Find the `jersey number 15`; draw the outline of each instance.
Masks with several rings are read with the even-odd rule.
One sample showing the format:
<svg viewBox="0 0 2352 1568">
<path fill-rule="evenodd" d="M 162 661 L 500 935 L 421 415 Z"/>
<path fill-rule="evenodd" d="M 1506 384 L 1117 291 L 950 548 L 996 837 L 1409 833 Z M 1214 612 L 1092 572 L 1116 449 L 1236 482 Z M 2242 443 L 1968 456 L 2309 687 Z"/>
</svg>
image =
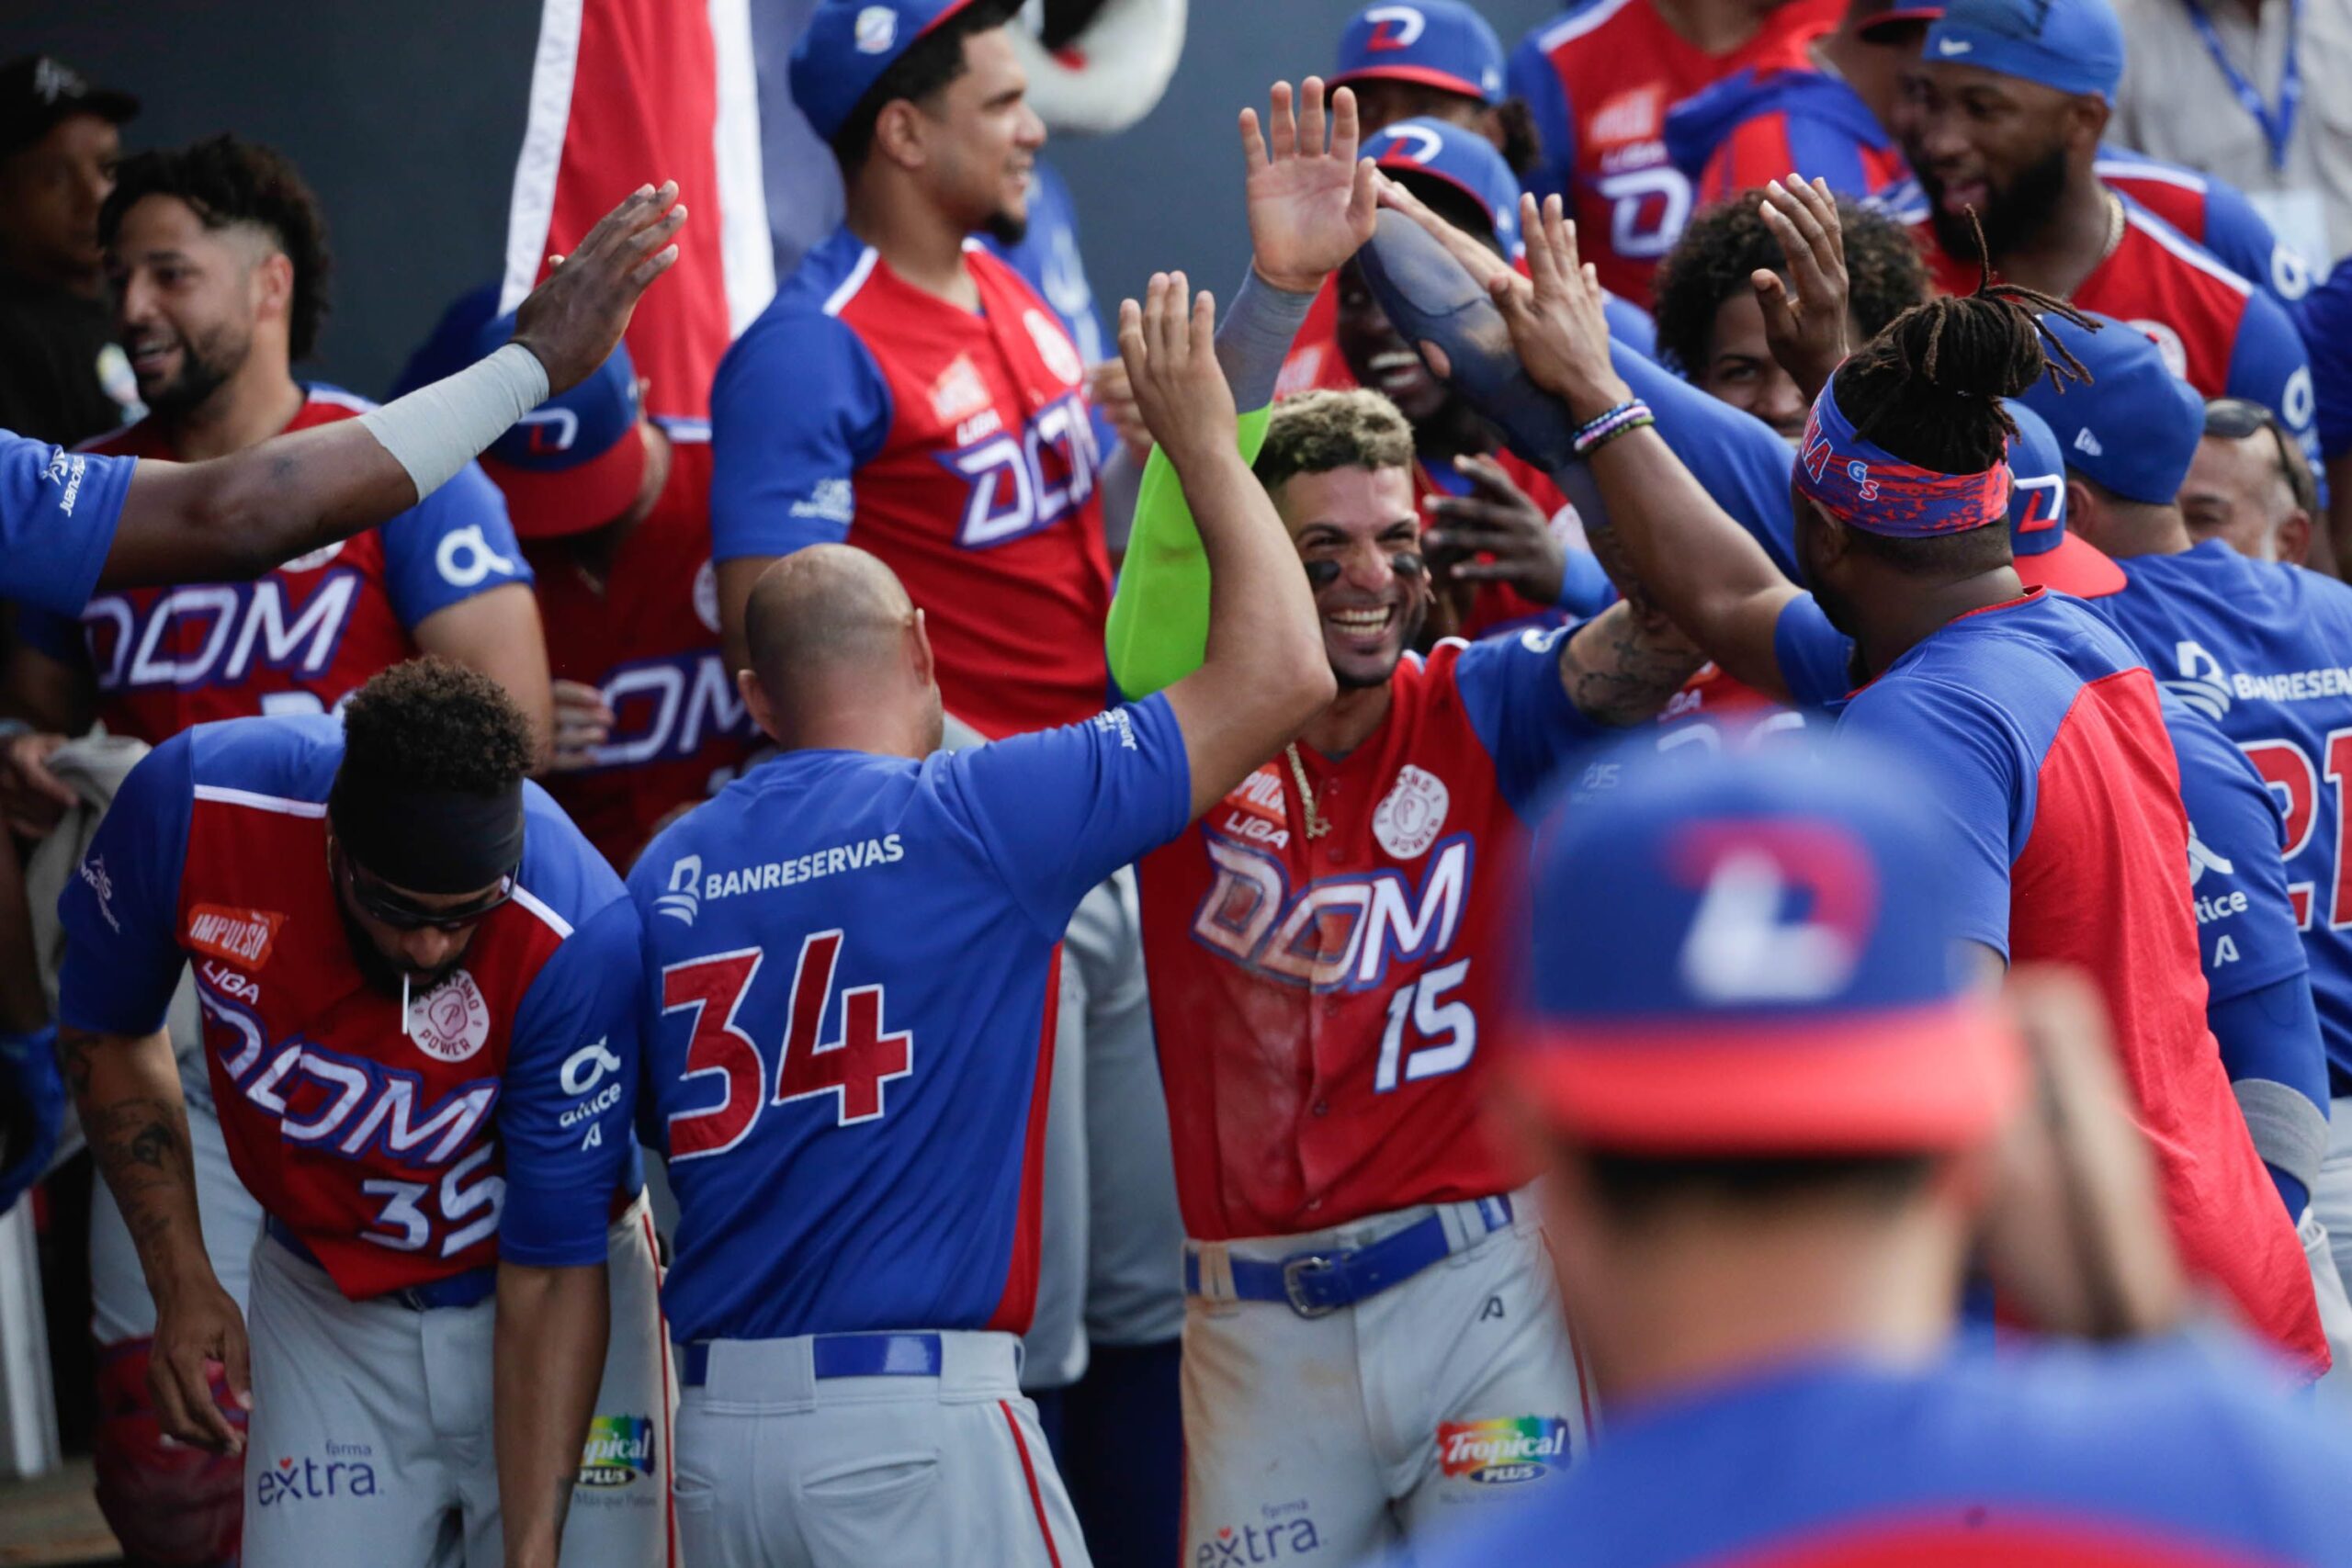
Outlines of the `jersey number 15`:
<svg viewBox="0 0 2352 1568">
<path fill-rule="evenodd" d="M 662 1011 L 691 1013 L 693 1031 L 687 1045 L 683 1079 L 717 1076 L 725 1090 L 716 1104 L 667 1117 L 671 1159 L 675 1162 L 722 1153 L 742 1142 L 766 1107 L 820 1096 L 832 1095 L 837 1126 L 873 1120 L 885 1113 L 884 1084 L 911 1073 L 911 1032 L 888 1032 L 882 986 L 856 987 L 841 993 L 842 1037 L 822 1043 L 817 1038 L 831 1004 L 843 932 L 833 929 L 806 936 L 797 957 L 772 1095 L 765 1061 L 758 1044 L 738 1026 L 737 1014 L 764 958 L 763 949 L 748 948 L 666 966 L 662 973 Z"/>
</svg>

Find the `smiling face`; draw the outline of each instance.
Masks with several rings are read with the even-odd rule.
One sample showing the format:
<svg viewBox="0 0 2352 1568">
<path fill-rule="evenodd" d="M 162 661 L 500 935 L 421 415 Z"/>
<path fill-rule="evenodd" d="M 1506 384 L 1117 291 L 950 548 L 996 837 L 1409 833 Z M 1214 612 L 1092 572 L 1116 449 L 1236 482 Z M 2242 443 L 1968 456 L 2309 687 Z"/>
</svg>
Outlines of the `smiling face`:
<svg viewBox="0 0 2352 1568">
<path fill-rule="evenodd" d="M 1930 220 L 1945 251 L 1955 256 L 1973 259 L 1976 250 L 1966 213 L 1974 208 L 1995 258 L 2040 233 L 2065 194 L 2078 162 L 2086 173 L 2108 117 L 2102 101 L 1971 65 L 1925 60 L 1905 73 L 1903 105 L 1894 129 L 1930 204 Z"/>
<path fill-rule="evenodd" d="M 1341 266 L 1336 284 L 1337 306 L 1335 340 L 1350 371 L 1359 384 L 1378 390 L 1389 398 L 1408 420 L 1418 425 L 1436 418 L 1452 395 L 1429 371 L 1419 356 L 1392 325 L 1352 260 Z"/>
<path fill-rule="evenodd" d="M 193 411 L 245 367 L 264 321 L 275 322 L 283 359 L 283 322 L 291 290 L 292 265 L 260 227 L 237 223 L 209 229 L 186 201 L 156 194 L 138 200 L 123 215 L 107 260 L 116 299 L 117 335 L 131 362 L 141 399 L 153 413 L 169 419 Z"/>
<path fill-rule="evenodd" d="M 965 70 L 924 105 L 922 111 L 933 122 L 930 180 L 932 196 L 973 231 L 984 231 L 1007 243 L 1016 243 L 1026 231 L 1029 195 L 1036 157 L 1046 137 L 1044 124 L 1026 100 L 1027 82 L 1006 29 L 1000 26 L 964 39 Z"/>
<path fill-rule="evenodd" d="M 1351 467 L 1291 476 L 1271 492 L 1310 577 L 1331 669 L 1343 690 L 1379 686 L 1390 678 L 1406 649 L 1413 644 L 1429 610 L 1430 586 L 1422 561 L 1411 474 L 1402 467 Z"/>
</svg>

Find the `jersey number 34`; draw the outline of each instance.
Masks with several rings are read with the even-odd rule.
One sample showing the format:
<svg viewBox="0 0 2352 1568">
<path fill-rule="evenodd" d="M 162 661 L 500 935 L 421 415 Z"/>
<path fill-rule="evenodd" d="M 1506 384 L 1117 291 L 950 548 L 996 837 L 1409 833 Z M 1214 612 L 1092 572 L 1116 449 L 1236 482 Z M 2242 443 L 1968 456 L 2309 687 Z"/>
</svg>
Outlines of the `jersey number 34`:
<svg viewBox="0 0 2352 1568">
<path fill-rule="evenodd" d="M 911 1073 L 912 1032 L 888 1031 L 883 987 L 854 987 L 841 992 L 842 1037 L 828 1043 L 818 1040 L 822 1022 L 831 1007 L 835 971 L 844 933 L 833 929 L 806 936 L 797 957 L 771 1093 L 768 1065 L 758 1043 L 739 1026 L 738 1012 L 765 956 L 762 949 L 747 948 L 670 965 L 662 971 L 662 1011 L 690 1013 L 692 1021 L 683 1079 L 718 1077 L 724 1092 L 715 1104 L 669 1115 L 670 1158 L 676 1162 L 722 1153 L 741 1142 L 768 1106 L 831 1095 L 837 1126 L 874 1120 L 885 1113 L 885 1084 Z"/>
</svg>

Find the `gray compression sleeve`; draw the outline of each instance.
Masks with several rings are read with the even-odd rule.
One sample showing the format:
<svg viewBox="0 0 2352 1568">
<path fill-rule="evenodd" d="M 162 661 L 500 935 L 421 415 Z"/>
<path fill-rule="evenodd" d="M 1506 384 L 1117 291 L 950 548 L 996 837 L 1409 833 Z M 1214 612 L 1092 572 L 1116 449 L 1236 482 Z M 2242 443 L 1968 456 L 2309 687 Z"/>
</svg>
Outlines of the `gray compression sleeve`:
<svg viewBox="0 0 2352 1568">
<path fill-rule="evenodd" d="M 1312 305 L 1316 295 L 1281 290 L 1261 279 L 1252 265 L 1225 311 L 1216 334 L 1216 355 L 1240 411 L 1252 411 L 1271 404 L 1282 367 Z"/>
<path fill-rule="evenodd" d="M 511 342 L 476 364 L 359 416 L 360 421 L 411 476 L 420 500 L 438 489 L 548 396 L 549 383 L 544 366 L 527 348 Z"/>
</svg>

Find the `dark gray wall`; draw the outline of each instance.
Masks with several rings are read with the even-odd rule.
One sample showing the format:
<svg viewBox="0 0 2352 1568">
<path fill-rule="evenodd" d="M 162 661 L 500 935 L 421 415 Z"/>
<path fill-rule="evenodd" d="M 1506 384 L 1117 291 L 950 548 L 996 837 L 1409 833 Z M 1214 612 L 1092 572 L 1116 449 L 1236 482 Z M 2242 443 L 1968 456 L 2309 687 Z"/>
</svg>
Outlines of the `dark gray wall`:
<svg viewBox="0 0 2352 1568">
<path fill-rule="evenodd" d="M 126 132 L 129 146 L 175 143 L 224 129 L 277 145 L 300 164 L 327 209 L 336 257 L 335 304 L 316 372 L 368 393 L 379 393 L 448 299 L 502 267 L 506 193 L 522 130 L 539 6 L 526 0 L 8 0 L 0 6 L 0 59 L 40 48 L 58 53 L 96 80 L 140 94 L 147 110 Z M 1114 138 L 1057 140 L 1050 152 L 1078 195 L 1091 275 L 1105 303 L 1134 291 L 1154 267 L 1184 266 L 1204 282 L 1226 289 L 1247 256 L 1234 116 L 1275 77 L 1328 70 L 1339 28 L 1363 0 L 1193 0 L 1185 59 L 1161 104 L 1136 127 Z M 1560 7 L 1556 0 L 1482 0 L 1506 45 Z M 803 156 L 804 136 L 769 137 Z M 754 6 L 806 6 L 806 0 L 752 0 Z"/>
</svg>

